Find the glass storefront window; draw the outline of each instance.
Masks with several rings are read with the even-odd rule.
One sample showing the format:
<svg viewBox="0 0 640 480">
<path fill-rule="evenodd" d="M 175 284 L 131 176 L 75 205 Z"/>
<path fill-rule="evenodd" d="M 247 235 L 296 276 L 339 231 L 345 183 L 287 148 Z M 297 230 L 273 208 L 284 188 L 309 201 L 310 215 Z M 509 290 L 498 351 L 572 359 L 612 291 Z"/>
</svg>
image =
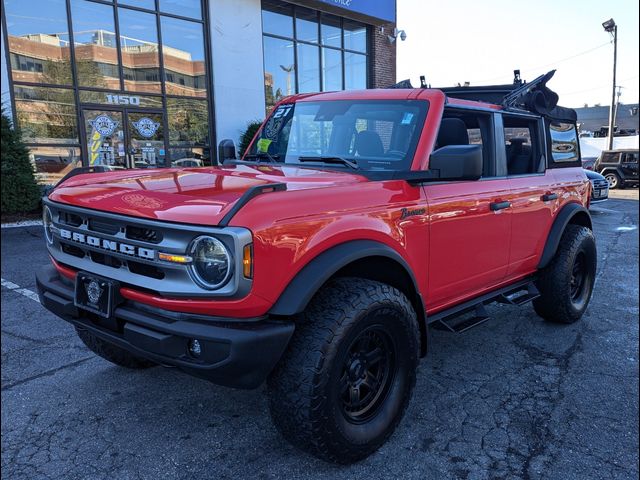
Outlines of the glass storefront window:
<svg viewBox="0 0 640 480">
<path fill-rule="evenodd" d="M 268 4 L 264 3 L 269 9 L 262 9 L 262 16 L 263 32 L 286 37 L 293 37 L 293 11 L 292 6 L 273 3 Z"/>
<path fill-rule="evenodd" d="M 201 97 L 206 97 L 206 79 L 205 56 L 203 28 L 202 24 L 163 16 L 161 20 L 161 28 L 163 47 L 163 58 L 165 74 L 165 88 L 167 94 Z"/>
<path fill-rule="evenodd" d="M 298 93 L 316 92 L 320 90 L 320 78 L 319 55 L 319 47 L 314 46 L 301 43 L 298 43 L 297 47 L 298 65 Z"/>
<path fill-rule="evenodd" d="M 343 75 L 342 66 L 343 66 L 342 59 L 342 51 L 329 48 L 322 48 L 322 63 L 323 67 L 322 74 L 322 79 L 323 83 L 322 87 L 322 91 L 331 91 L 342 90 L 342 73 Z"/>
<path fill-rule="evenodd" d="M 76 65 L 79 86 L 85 86 L 120 90 L 119 67 L 114 21 L 114 10 L 112 6 L 95 3 L 84 0 L 72 0 L 71 3 Z"/>
<path fill-rule="evenodd" d="M 62 0 L 36 0 L 32 1 L 16 0 L 5 0 L 4 4 L 8 34 L 8 44 L 13 81 L 62 85 L 71 85 L 72 81 L 66 8 L 66 2 Z"/>
<path fill-rule="evenodd" d="M 341 21 L 338 17 L 326 16 L 323 15 L 321 29 L 321 40 L 323 45 L 339 48 L 342 46 L 342 40 Z"/>
<path fill-rule="evenodd" d="M 155 10 L 155 0 L 118 0 L 118 4 L 120 5 L 124 4 L 134 6 L 151 10 Z"/>
<path fill-rule="evenodd" d="M 316 11 L 300 8 L 296 8 L 296 40 L 317 43 L 318 43 L 318 15 Z"/>
<path fill-rule="evenodd" d="M 169 164 L 171 167 L 186 168 L 190 168 L 206 166 L 210 166 L 212 163 L 209 149 L 196 147 L 197 148 L 173 148 L 169 150 Z"/>
<path fill-rule="evenodd" d="M 161 89 L 156 16 L 152 14 L 124 8 L 118 8 L 118 14 L 121 55 L 122 59 L 125 90 L 152 93 L 160 93 Z"/>
<path fill-rule="evenodd" d="M 262 0 L 264 71 L 265 95 L 267 114 L 282 97 L 293 94 L 320 91 L 332 91 L 346 89 L 366 89 L 368 82 L 367 64 L 368 44 L 368 35 L 367 26 L 361 23 L 322 13 L 300 6 L 285 5 L 269 0 Z"/>
<path fill-rule="evenodd" d="M 345 89 L 365 89 L 367 81 L 366 62 L 366 56 L 360 54 L 345 52 L 344 55 L 345 81 Z"/>
<path fill-rule="evenodd" d="M 295 68 L 294 59 L 293 42 L 289 40 L 285 40 L 264 36 L 263 39 L 265 79 L 265 92 L 267 107 L 271 107 L 285 96 L 295 93 Z"/>
<path fill-rule="evenodd" d="M 344 49 L 366 53 L 367 49 L 367 43 L 366 26 L 359 23 L 348 20 L 345 19 L 343 24 L 344 40 Z"/>
<path fill-rule="evenodd" d="M 80 148 L 74 147 L 30 146 L 29 149 L 29 157 L 35 172 L 35 176 L 37 181 L 42 184 L 55 184 L 74 168 L 82 166 Z"/>
<path fill-rule="evenodd" d="M 32 160 L 42 182 L 52 183 L 64 174 L 69 165 L 102 163 L 131 168 L 144 168 L 169 165 L 169 160 L 179 154 L 186 158 L 202 158 L 211 163 L 208 89 L 205 40 L 209 29 L 203 20 L 203 0 L 1 0 L 6 16 L 10 75 L 13 81 L 14 119 L 28 148 L 40 155 Z"/>
<path fill-rule="evenodd" d="M 169 127 L 169 142 L 171 146 L 184 146 L 205 145 L 209 145 L 209 128 L 207 102 L 203 100 L 176 98 L 167 98 L 167 116 Z"/>
<path fill-rule="evenodd" d="M 201 4 L 201 0 L 160 0 L 160 9 L 162 12 L 171 13 L 176 15 L 198 19 L 202 19 Z"/>
<path fill-rule="evenodd" d="M 74 99 L 74 94 L 72 89 L 44 87 L 34 87 L 14 85 L 14 93 L 17 121 L 22 133 L 22 138 L 25 143 L 78 143 L 78 135 L 76 109 Z"/>
</svg>

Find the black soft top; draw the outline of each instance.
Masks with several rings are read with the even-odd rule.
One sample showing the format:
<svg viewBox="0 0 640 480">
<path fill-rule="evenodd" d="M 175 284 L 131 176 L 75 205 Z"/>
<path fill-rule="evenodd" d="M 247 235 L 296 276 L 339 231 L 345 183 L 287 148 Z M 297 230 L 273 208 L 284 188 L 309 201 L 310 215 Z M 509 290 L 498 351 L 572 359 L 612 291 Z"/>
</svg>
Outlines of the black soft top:
<svg viewBox="0 0 640 480">
<path fill-rule="evenodd" d="M 553 76 L 555 69 L 528 83 L 519 83 L 498 85 L 476 86 L 466 86 L 439 88 L 449 97 L 501 105 L 508 111 L 527 111 L 541 115 L 551 120 L 575 123 L 578 115 L 574 109 L 563 107 L 557 105 L 558 95 L 545 85 Z"/>
</svg>

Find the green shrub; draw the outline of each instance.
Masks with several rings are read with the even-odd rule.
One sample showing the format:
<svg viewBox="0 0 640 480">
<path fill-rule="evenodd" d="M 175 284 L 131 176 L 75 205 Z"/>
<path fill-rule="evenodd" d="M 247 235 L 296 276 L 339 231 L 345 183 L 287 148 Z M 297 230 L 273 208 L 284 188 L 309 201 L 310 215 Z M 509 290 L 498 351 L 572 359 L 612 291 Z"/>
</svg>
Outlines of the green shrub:
<svg viewBox="0 0 640 480">
<path fill-rule="evenodd" d="M 239 158 L 243 158 L 242 157 L 247 149 L 248 149 L 251 142 L 256 133 L 259 129 L 262 123 L 263 122 L 255 120 L 248 123 L 245 130 L 242 134 L 239 141 Z"/>
<path fill-rule="evenodd" d="M 27 213 L 35 210 L 39 205 L 41 190 L 35 179 L 33 168 L 29 159 L 29 151 L 22 141 L 19 131 L 14 126 L 2 107 L 1 118 L 1 142 L 0 146 L 1 182 L 1 213 L 6 214 Z"/>
</svg>

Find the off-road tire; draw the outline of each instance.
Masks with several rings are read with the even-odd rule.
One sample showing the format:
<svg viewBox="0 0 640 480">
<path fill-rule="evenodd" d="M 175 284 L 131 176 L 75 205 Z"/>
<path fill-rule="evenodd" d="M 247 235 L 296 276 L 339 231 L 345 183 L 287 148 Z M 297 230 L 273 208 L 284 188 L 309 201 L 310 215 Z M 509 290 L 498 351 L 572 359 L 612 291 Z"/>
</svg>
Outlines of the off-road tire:
<svg viewBox="0 0 640 480">
<path fill-rule="evenodd" d="M 548 266 L 540 271 L 536 285 L 541 295 L 532 302 L 537 314 L 548 321 L 568 324 L 579 320 L 585 311 L 590 300 L 596 276 L 597 256 L 595 239 L 591 230 L 585 227 L 576 225 L 568 225 L 563 234 L 556 254 Z M 581 270 L 581 278 L 576 270 Z"/>
<path fill-rule="evenodd" d="M 409 300 L 397 289 L 379 282 L 355 278 L 343 278 L 332 281 L 319 292 L 298 320 L 295 332 L 287 351 L 268 380 L 267 384 L 271 416 L 279 432 L 293 445 L 324 460 L 336 463 L 349 464 L 367 457 L 379 448 L 391 435 L 400 421 L 409 402 L 415 382 L 420 348 L 420 335 L 415 312 Z M 382 370 L 384 365 L 392 365 L 393 375 L 384 392 L 377 395 L 376 403 L 370 403 L 371 411 L 358 422 L 354 412 L 347 412 L 346 404 L 353 401 L 351 394 L 353 386 L 343 387 L 363 379 L 352 380 L 351 374 L 356 375 L 359 359 L 354 360 L 353 349 L 365 342 L 374 342 L 376 334 L 391 340 L 392 358 L 369 364 L 364 361 L 365 368 Z M 368 392 L 365 386 L 360 392 Z"/>
<path fill-rule="evenodd" d="M 623 182 L 618 174 L 613 172 L 611 172 L 604 175 L 607 180 L 610 189 L 616 189 L 620 188 L 620 189 L 624 188 Z"/>
<path fill-rule="evenodd" d="M 131 369 L 145 369 L 156 365 L 155 363 L 140 357 L 135 356 L 123 349 L 115 345 L 109 343 L 97 337 L 85 329 L 76 328 L 76 332 L 78 336 L 82 341 L 92 352 L 114 364 L 123 367 Z"/>
</svg>

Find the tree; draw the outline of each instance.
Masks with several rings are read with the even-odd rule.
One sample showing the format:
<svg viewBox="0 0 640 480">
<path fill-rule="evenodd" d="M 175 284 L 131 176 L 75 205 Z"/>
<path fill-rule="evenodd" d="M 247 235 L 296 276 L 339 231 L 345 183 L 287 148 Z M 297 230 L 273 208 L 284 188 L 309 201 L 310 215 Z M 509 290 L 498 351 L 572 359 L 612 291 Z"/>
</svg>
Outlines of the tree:
<svg viewBox="0 0 640 480">
<path fill-rule="evenodd" d="M 0 159 L 2 180 L 1 185 L 1 212 L 5 214 L 24 213 L 33 211 L 37 208 L 40 200 L 41 191 L 35 179 L 33 169 L 29 157 L 29 151 L 22 141 L 20 133 L 12 124 L 3 107 L 1 113 L 1 150 Z"/>
<path fill-rule="evenodd" d="M 246 129 L 241 135 L 239 142 L 239 151 L 240 159 L 244 155 L 256 133 L 259 129 L 262 123 L 261 121 L 256 120 L 248 123 Z"/>
</svg>

